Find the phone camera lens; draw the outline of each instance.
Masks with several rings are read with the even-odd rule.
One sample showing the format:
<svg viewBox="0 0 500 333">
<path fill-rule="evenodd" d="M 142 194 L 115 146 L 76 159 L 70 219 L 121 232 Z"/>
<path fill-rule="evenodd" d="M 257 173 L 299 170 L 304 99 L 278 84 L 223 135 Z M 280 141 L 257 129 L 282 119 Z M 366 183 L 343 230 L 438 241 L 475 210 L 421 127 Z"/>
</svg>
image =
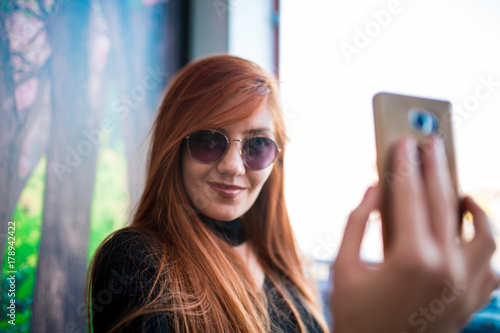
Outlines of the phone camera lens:
<svg viewBox="0 0 500 333">
<path fill-rule="evenodd" d="M 438 125 L 438 120 L 436 116 L 430 112 L 424 109 L 419 109 L 413 108 L 415 109 L 411 109 L 408 115 L 410 124 L 413 129 L 427 136 L 433 134 L 437 134 L 439 126 Z"/>
</svg>

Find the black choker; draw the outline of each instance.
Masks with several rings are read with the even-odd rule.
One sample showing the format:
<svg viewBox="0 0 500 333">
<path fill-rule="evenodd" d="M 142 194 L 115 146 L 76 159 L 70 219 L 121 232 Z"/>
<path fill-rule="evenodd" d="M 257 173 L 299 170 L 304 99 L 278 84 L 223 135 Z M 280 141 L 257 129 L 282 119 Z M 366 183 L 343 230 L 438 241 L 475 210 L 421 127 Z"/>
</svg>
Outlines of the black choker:
<svg viewBox="0 0 500 333">
<path fill-rule="evenodd" d="M 241 217 L 231 221 L 221 221 L 213 219 L 202 214 L 199 214 L 199 216 L 204 223 L 212 230 L 216 233 L 215 234 L 228 243 L 233 246 L 237 246 L 241 244 L 245 241 L 245 237 L 243 231 Z"/>
</svg>

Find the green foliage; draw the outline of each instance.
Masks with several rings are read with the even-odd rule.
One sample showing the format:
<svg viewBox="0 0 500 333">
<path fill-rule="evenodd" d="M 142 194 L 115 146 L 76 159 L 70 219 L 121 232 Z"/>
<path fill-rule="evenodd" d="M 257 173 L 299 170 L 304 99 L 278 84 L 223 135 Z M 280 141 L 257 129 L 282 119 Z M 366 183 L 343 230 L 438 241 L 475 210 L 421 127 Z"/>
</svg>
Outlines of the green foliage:
<svg viewBox="0 0 500 333">
<path fill-rule="evenodd" d="M 12 218 L 16 223 L 15 263 L 16 275 L 15 292 L 16 308 L 15 326 L 8 324 L 7 307 L 11 299 L 8 295 L 9 285 L 7 278 L 9 276 L 7 243 L 2 267 L 0 311 L 1 315 L 0 332 L 28 332 L 30 328 L 30 322 L 31 308 L 36 277 L 36 273 L 43 215 L 43 199 L 45 187 L 46 163 L 47 163 L 45 155 L 37 165 L 21 194 Z M 117 141 L 112 148 L 102 145 L 99 151 L 96 169 L 96 176 L 90 216 L 90 230 L 88 254 L 90 258 L 101 241 L 113 231 L 125 225 L 127 210 L 129 203 L 127 188 L 127 174 L 126 161 L 123 142 Z"/>
<path fill-rule="evenodd" d="M 124 153 L 123 141 L 116 144 L 116 150 L 106 146 L 102 146 L 98 154 L 95 184 L 92 201 L 90 216 L 90 230 L 88 254 L 89 260 L 102 240 L 113 231 L 124 226 L 127 220 L 127 211 L 129 204 L 127 185 L 127 176 L 126 159 Z"/>
<path fill-rule="evenodd" d="M 2 290 L 0 305 L 2 317 L 0 324 L 0 331 L 15 332 L 25 332 L 29 331 L 29 321 L 34 288 L 38 255 L 38 250 L 40 241 L 43 210 L 43 198 L 45 187 L 45 178 L 47 161 L 44 155 L 38 163 L 21 194 L 13 215 L 12 220 L 15 221 L 15 272 L 15 291 L 16 309 L 15 326 L 9 325 L 6 309 L 11 299 L 8 295 L 9 290 L 7 277 L 10 277 L 7 256 L 8 258 L 7 243 L 5 248 L 0 285 Z"/>
</svg>

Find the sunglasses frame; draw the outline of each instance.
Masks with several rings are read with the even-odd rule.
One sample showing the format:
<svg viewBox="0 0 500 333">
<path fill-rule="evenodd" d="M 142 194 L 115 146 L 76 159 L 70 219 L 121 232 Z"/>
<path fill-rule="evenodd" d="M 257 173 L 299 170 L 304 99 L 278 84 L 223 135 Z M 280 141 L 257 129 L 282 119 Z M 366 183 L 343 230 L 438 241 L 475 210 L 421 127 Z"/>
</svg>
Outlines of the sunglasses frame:
<svg viewBox="0 0 500 333">
<path fill-rule="evenodd" d="M 228 152 L 230 141 L 234 141 L 242 143 L 242 147 L 245 142 L 252 139 L 257 138 L 264 138 L 271 141 L 275 145 L 276 149 L 275 155 L 273 159 L 269 164 L 262 168 L 253 168 L 248 165 L 245 161 L 243 157 L 243 152 L 241 147 L 238 150 L 243 162 L 246 167 L 252 170 L 261 170 L 266 168 L 274 162 L 281 151 L 281 149 L 278 145 L 276 141 L 270 138 L 263 136 L 254 136 L 244 140 L 242 139 L 231 139 L 226 135 L 218 130 L 212 129 L 207 129 L 205 130 L 199 130 L 194 132 L 190 134 L 185 137 L 188 151 L 193 158 L 200 163 L 207 164 L 212 164 L 217 162 Z M 189 139 L 191 135 L 200 131 L 209 131 L 218 133 L 222 135 L 226 140 L 226 148 L 222 155 L 216 160 L 212 162 L 206 162 L 198 160 L 192 153 L 189 147 Z"/>
</svg>

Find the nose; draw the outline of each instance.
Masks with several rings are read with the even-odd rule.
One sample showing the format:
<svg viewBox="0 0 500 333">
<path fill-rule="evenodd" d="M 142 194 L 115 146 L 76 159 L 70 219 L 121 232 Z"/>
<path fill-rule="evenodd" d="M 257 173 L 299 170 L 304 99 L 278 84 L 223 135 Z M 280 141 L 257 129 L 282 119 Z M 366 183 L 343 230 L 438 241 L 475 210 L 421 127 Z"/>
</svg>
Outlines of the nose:
<svg viewBox="0 0 500 333">
<path fill-rule="evenodd" d="M 246 169 L 241 155 L 240 150 L 241 140 L 234 140 L 229 141 L 227 150 L 222 158 L 218 161 L 217 166 L 217 171 L 222 174 L 225 174 L 233 176 L 241 175 L 245 174 Z"/>
</svg>

